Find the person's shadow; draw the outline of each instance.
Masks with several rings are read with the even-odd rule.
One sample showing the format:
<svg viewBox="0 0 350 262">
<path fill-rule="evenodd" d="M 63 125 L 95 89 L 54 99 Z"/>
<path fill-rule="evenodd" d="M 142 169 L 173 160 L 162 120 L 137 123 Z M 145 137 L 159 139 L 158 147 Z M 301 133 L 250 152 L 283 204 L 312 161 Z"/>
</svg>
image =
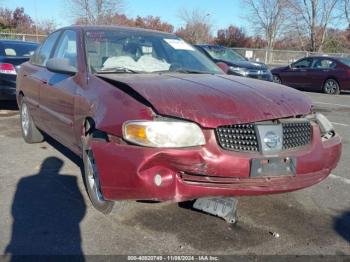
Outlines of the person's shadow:
<svg viewBox="0 0 350 262">
<path fill-rule="evenodd" d="M 5 250 L 5 254 L 13 256 L 20 255 L 84 255 L 81 246 L 80 222 L 83 218 L 86 212 L 86 205 L 82 195 L 78 187 L 76 177 L 59 173 L 63 165 L 63 161 L 55 157 L 49 157 L 43 162 L 39 173 L 21 179 L 18 183 L 12 206 L 12 211 L 13 221 L 11 241 Z"/>
</svg>

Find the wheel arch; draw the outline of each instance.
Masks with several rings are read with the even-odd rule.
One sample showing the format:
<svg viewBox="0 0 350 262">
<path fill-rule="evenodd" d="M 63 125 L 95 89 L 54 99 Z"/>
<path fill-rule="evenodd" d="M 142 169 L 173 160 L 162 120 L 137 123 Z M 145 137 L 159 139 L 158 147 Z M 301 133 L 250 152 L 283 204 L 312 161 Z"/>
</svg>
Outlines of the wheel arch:
<svg viewBox="0 0 350 262">
<path fill-rule="evenodd" d="M 338 85 L 340 90 L 341 90 L 341 86 L 340 81 L 337 79 L 338 78 L 332 75 L 328 76 L 327 76 L 323 82 L 322 89 L 323 89 L 325 84 L 328 80 L 332 80 L 336 81 Z"/>
</svg>

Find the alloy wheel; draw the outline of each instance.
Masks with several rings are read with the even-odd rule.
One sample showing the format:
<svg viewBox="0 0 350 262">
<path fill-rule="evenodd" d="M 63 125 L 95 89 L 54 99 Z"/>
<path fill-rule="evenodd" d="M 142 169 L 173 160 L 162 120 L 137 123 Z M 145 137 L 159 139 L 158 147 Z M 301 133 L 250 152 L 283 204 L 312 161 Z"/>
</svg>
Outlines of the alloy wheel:
<svg viewBox="0 0 350 262">
<path fill-rule="evenodd" d="M 325 93 L 330 94 L 335 94 L 337 93 L 339 88 L 338 84 L 335 80 L 331 79 L 329 81 L 328 79 L 326 83 L 325 84 L 324 89 Z"/>
<path fill-rule="evenodd" d="M 105 203 L 106 202 L 105 199 L 104 199 L 100 189 L 100 184 L 97 169 L 94 157 L 93 156 L 92 151 L 88 151 L 87 154 L 87 171 L 86 169 L 87 175 L 87 183 L 89 188 L 90 186 L 91 191 L 95 196 L 96 200 L 101 204 Z"/>
<path fill-rule="evenodd" d="M 21 123 L 23 132 L 25 136 L 28 136 L 29 131 L 30 121 L 29 111 L 27 105 L 24 103 L 23 102 L 21 109 Z"/>
<path fill-rule="evenodd" d="M 275 75 L 273 75 L 273 82 L 280 84 L 282 83 L 282 82 L 279 76 Z"/>
</svg>

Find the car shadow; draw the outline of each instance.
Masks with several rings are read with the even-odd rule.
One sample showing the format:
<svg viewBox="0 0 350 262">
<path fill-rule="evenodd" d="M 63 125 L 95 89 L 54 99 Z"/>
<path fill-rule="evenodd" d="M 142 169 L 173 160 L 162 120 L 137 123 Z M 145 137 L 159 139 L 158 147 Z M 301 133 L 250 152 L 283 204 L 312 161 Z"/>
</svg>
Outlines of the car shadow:
<svg viewBox="0 0 350 262">
<path fill-rule="evenodd" d="M 60 171 L 63 166 L 64 162 L 60 159 L 56 157 L 48 157 L 42 162 L 39 173 L 22 178 L 18 183 L 11 209 L 13 220 L 11 240 L 5 250 L 5 255 L 9 255 L 12 261 L 20 261 L 22 255 L 77 255 L 78 261 L 84 261 L 83 252 L 81 245 L 81 240 L 80 223 L 84 217 L 86 212 L 86 205 L 83 197 L 79 189 L 76 176 L 61 174 Z"/>
<path fill-rule="evenodd" d="M 335 219 L 334 226 L 335 231 L 344 239 L 348 242 L 350 243 L 350 211 L 346 212 L 345 212 L 340 216 Z"/>
</svg>

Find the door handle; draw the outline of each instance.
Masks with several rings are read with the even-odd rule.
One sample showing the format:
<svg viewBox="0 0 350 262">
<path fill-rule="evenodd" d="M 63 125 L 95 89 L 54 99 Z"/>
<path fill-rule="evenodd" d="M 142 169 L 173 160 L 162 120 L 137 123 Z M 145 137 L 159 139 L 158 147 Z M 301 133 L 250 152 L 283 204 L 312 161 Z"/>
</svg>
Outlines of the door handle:
<svg viewBox="0 0 350 262">
<path fill-rule="evenodd" d="M 45 84 L 45 85 L 49 82 L 46 80 L 39 80 L 43 83 L 41 84 Z"/>
</svg>

